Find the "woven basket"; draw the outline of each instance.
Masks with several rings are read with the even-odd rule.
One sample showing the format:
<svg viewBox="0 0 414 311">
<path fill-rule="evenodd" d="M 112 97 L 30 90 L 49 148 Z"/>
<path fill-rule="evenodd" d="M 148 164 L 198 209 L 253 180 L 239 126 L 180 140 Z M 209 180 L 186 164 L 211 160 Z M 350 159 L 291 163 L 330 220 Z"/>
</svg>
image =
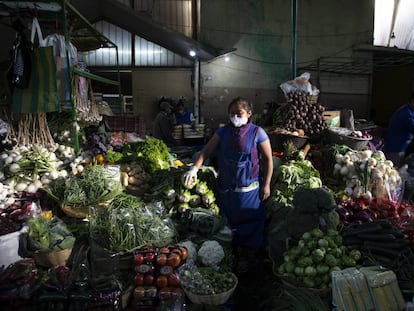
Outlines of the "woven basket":
<svg viewBox="0 0 414 311">
<path fill-rule="evenodd" d="M 68 248 L 66 249 L 48 252 L 38 252 L 33 254 L 33 258 L 37 264 L 44 267 L 65 266 L 66 266 L 66 262 L 69 257 L 70 257 L 72 250 L 72 248 Z"/>
<path fill-rule="evenodd" d="M 82 219 L 87 217 L 88 216 L 90 212 L 89 207 L 72 207 L 68 205 L 62 205 L 61 208 L 63 212 L 67 215 L 71 217 L 78 218 Z"/>
<path fill-rule="evenodd" d="M 309 291 L 317 295 L 322 298 L 326 298 L 330 296 L 331 294 L 331 290 L 330 288 L 326 288 L 322 289 L 323 288 L 317 288 L 307 287 L 301 282 L 287 277 L 279 276 L 280 279 L 283 285 L 290 288 L 295 289 L 301 289 Z"/>
<path fill-rule="evenodd" d="M 88 217 L 90 214 L 90 207 L 73 207 L 69 205 L 62 204 L 61 207 L 62 211 L 67 215 L 71 217 L 82 219 Z M 93 205 L 97 208 L 107 208 L 109 204 L 112 200 L 107 200 L 109 201 L 101 202 L 100 203 Z"/>
<path fill-rule="evenodd" d="M 217 294 L 211 295 L 203 295 L 195 294 L 184 288 L 183 289 L 186 295 L 190 300 L 191 302 L 195 304 L 208 305 L 221 305 L 225 303 L 231 296 L 235 290 L 238 284 L 238 280 L 236 275 L 233 274 L 233 279 L 234 277 L 235 282 L 234 286 L 230 289 L 228 291 Z"/>
</svg>

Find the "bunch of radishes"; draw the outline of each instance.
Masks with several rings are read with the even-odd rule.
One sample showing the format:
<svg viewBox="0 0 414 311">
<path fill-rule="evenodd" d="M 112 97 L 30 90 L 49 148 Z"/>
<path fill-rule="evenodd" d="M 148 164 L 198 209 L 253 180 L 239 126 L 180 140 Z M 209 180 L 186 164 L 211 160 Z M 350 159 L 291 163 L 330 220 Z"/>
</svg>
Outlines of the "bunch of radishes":
<svg viewBox="0 0 414 311">
<path fill-rule="evenodd" d="M 0 153 L 0 167 L 2 167 L 0 174 L 0 181 L 7 186 L 8 192 L 20 192 L 35 193 L 40 189 L 48 185 L 51 181 L 61 177 L 66 177 L 68 174 L 66 167 L 75 157 L 73 148 L 61 145 L 59 145 L 53 152 L 43 147 L 33 146 L 29 148 L 25 146 L 16 147 L 10 150 L 6 150 Z"/>
</svg>

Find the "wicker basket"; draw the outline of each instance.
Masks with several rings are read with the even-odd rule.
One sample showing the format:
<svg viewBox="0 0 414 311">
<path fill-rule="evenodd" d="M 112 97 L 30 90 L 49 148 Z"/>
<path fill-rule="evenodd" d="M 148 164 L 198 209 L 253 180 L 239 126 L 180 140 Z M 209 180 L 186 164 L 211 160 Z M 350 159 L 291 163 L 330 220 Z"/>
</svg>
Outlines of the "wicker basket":
<svg viewBox="0 0 414 311">
<path fill-rule="evenodd" d="M 233 279 L 234 277 L 235 282 L 234 286 L 230 289 L 228 291 L 217 294 L 211 295 L 203 295 L 195 294 L 189 291 L 188 289 L 184 288 L 183 289 L 186 295 L 190 300 L 191 302 L 195 304 L 208 305 L 221 305 L 225 303 L 231 296 L 235 290 L 238 284 L 238 280 L 236 275 L 233 274 Z"/>
<path fill-rule="evenodd" d="M 37 252 L 33 254 L 33 258 L 37 264 L 44 267 L 65 266 L 67 260 L 70 256 L 72 251 L 72 248 L 68 248 L 66 249 L 48 252 Z"/>
</svg>

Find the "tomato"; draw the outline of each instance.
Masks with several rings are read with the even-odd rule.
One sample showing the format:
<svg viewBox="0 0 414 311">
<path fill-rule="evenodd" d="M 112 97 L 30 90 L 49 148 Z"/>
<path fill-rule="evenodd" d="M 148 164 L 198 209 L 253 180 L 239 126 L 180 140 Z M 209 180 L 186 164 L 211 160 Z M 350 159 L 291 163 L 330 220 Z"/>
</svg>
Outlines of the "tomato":
<svg viewBox="0 0 414 311">
<path fill-rule="evenodd" d="M 140 298 L 145 297 L 145 288 L 142 286 L 138 286 L 134 289 L 133 296 L 136 298 Z"/>
<path fill-rule="evenodd" d="M 144 255 L 141 253 L 137 253 L 134 257 L 134 261 L 136 265 L 140 265 L 144 263 Z"/>
<path fill-rule="evenodd" d="M 180 247 L 181 251 L 181 257 L 184 262 L 186 260 L 188 256 L 188 252 L 187 248 L 183 246 L 184 247 Z"/>
<path fill-rule="evenodd" d="M 180 282 L 179 276 L 175 273 L 168 275 L 168 285 L 171 286 L 179 286 Z"/>
<path fill-rule="evenodd" d="M 137 273 L 134 278 L 134 283 L 137 285 L 143 285 L 144 283 L 144 275 L 140 273 Z"/>
<path fill-rule="evenodd" d="M 159 254 L 158 254 L 156 259 L 158 267 L 159 266 L 163 266 L 167 264 L 167 255 L 163 253 Z"/>
<path fill-rule="evenodd" d="M 167 264 L 173 267 L 177 267 L 179 266 L 181 262 L 181 258 L 179 254 L 173 252 L 173 253 L 170 254 L 167 259 Z"/>
<path fill-rule="evenodd" d="M 165 254 L 166 254 L 170 253 L 170 249 L 167 247 L 163 247 L 159 249 L 159 252 Z"/>
<path fill-rule="evenodd" d="M 151 274 L 146 274 L 144 277 L 144 283 L 145 285 L 149 285 L 153 284 L 154 280 L 154 276 Z"/>
<path fill-rule="evenodd" d="M 180 247 L 174 247 L 171 249 L 171 253 L 175 253 L 179 255 L 181 257 L 182 254 L 181 249 Z"/>
<path fill-rule="evenodd" d="M 158 288 L 163 288 L 167 286 L 168 284 L 168 280 L 167 276 L 163 275 L 159 275 L 156 280 L 156 284 Z"/>
<path fill-rule="evenodd" d="M 154 252 L 149 252 L 145 254 L 145 260 L 148 262 L 152 262 L 154 260 L 155 256 Z"/>
</svg>

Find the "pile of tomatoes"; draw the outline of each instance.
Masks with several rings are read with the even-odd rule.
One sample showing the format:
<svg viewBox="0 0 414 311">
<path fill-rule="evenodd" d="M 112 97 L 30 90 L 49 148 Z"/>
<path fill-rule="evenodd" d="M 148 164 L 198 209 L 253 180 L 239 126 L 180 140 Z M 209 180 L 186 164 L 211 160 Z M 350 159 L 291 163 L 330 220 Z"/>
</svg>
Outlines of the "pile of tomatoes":
<svg viewBox="0 0 414 311">
<path fill-rule="evenodd" d="M 168 246 L 159 248 L 149 247 L 142 248 L 136 251 L 134 255 L 134 278 L 135 288 L 133 294 L 133 305 L 152 305 L 156 304 L 158 300 L 164 300 L 172 298 L 181 298 L 185 296 L 180 287 L 180 278 L 176 269 L 186 261 L 188 254 L 187 248 L 180 246 Z"/>
</svg>

